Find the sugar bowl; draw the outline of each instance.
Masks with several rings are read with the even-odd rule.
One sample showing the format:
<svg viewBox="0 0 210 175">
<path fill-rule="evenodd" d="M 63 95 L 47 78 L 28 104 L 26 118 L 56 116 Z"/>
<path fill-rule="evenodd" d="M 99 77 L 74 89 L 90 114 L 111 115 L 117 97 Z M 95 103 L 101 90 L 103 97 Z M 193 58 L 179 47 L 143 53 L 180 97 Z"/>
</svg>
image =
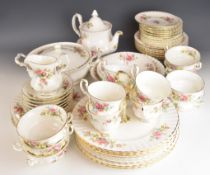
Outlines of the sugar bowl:
<svg viewBox="0 0 210 175">
<path fill-rule="evenodd" d="M 85 46 L 94 54 L 99 51 L 101 55 L 107 54 L 113 52 L 117 49 L 119 40 L 119 36 L 123 34 L 122 31 L 117 31 L 112 37 L 111 28 L 112 30 L 112 25 L 110 22 L 102 20 L 98 15 L 97 11 L 95 9 L 92 13 L 92 16 L 89 21 L 83 22 L 83 20 L 82 15 L 81 15 L 77 13 L 73 16 L 72 21 L 72 25 L 73 29 L 75 32 L 79 37 L 79 38 L 78 42 Z M 78 19 L 79 25 L 79 27 L 76 26 L 76 19 Z"/>
<path fill-rule="evenodd" d="M 67 114 L 64 109 L 56 105 L 42 105 L 29 111 L 23 115 L 17 125 L 17 130 L 19 142 L 12 146 L 17 151 L 22 151 L 26 154 L 28 161 L 29 165 L 33 165 L 39 162 L 48 157 L 52 157 L 48 160 L 53 160 L 57 159 L 57 156 L 64 153 L 66 148 L 68 145 L 70 136 L 73 132 L 73 128 L 71 124 L 71 120 L 72 118 L 71 114 Z"/>
</svg>

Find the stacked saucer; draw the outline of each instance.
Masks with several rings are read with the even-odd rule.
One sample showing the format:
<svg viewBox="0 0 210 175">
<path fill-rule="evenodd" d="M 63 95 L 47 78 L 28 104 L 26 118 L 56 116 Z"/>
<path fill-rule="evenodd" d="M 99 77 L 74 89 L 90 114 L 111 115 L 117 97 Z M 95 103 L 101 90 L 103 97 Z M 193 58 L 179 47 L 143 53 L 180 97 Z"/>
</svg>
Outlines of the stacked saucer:
<svg viewBox="0 0 210 175">
<path fill-rule="evenodd" d="M 16 126 L 19 120 L 24 114 L 26 112 L 38 106 L 48 104 L 52 104 L 57 105 L 65 109 L 67 112 L 71 110 L 73 106 L 73 95 L 73 82 L 65 75 L 63 78 L 63 82 L 61 88 L 55 91 L 48 93 L 41 93 L 36 91 L 30 86 L 30 82 L 27 82 L 22 89 L 22 92 L 15 98 L 14 102 L 11 107 L 11 118 L 14 125 Z"/>
<path fill-rule="evenodd" d="M 169 13 L 157 11 L 147 11 L 149 12 L 144 12 L 138 13 L 135 17 L 136 20 L 139 24 L 139 31 L 134 35 L 136 49 L 141 52 L 155 57 L 160 59 L 164 59 L 165 50 L 168 48 L 179 45 L 187 45 L 188 43 L 188 38 L 187 34 L 183 32 L 183 23 L 182 19 L 176 16 Z"/>
<path fill-rule="evenodd" d="M 86 110 L 85 105 L 87 104 L 88 98 L 84 97 L 75 107 L 72 113 L 74 116 L 73 121 L 74 129 L 75 129 L 77 145 L 83 154 L 92 160 L 103 165 L 116 168 L 135 168 L 144 167 L 152 164 L 156 162 L 164 157 L 169 154 L 175 145 L 178 137 L 179 129 L 179 118 L 176 109 L 171 101 L 167 99 L 164 102 L 161 115 L 155 120 L 149 122 L 145 122 L 140 120 L 134 116 L 132 109 L 128 104 L 127 115 L 129 115 L 129 120 L 125 123 L 121 123 L 117 130 L 111 134 L 103 133 L 98 132 L 89 122 L 87 119 L 89 114 Z"/>
<path fill-rule="evenodd" d="M 22 102 L 24 110 L 27 111 L 32 109 L 35 107 L 46 104 L 53 104 L 58 105 L 62 107 L 67 111 L 71 110 L 70 109 L 70 107 L 69 102 L 72 101 L 73 91 L 73 85 L 72 83 L 67 76 L 64 76 L 62 87 L 55 91 L 47 93 L 43 93 L 35 91 L 30 85 L 30 82 L 27 82 L 24 86 L 22 90 Z"/>
</svg>

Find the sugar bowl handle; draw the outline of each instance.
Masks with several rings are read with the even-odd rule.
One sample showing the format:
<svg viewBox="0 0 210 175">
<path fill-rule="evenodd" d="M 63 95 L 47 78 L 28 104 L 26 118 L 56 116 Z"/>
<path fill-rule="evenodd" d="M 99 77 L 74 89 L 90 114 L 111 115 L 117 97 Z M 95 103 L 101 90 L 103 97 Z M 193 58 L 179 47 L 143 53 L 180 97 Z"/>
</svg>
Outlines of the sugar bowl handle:
<svg viewBox="0 0 210 175">
<path fill-rule="evenodd" d="M 80 32 L 76 24 L 76 18 L 77 20 L 78 18 L 79 26 L 83 23 L 82 16 L 80 14 L 76 13 L 72 18 L 72 27 L 76 34 L 80 37 Z"/>
<path fill-rule="evenodd" d="M 195 67 L 195 70 L 200 70 L 202 68 L 202 64 L 203 63 L 199 62 L 197 63 L 196 63 L 194 67 Z"/>
<path fill-rule="evenodd" d="M 88 89 L 88 81 L 86 79 L 82 79 L 80 82 L 80 88 L 83 94 L 87 95 L 88 96 L 89 96 Z"/>
<path fill-rule="evenodd" d="M 21 144 L 18 142 L 14 143 L 12 146 L 13 150 L 20 152 L 23 151 L 22 148 Z"/>
<path fill-rule="evenodd" d="M 26 57 L 27 56 L 21 53 L 18 53 L 16 57 L 15 58 L 15 63 L 20 66 L 23 67 L 23 66 L 26 67 L 26 63 L 25 65 L 24 60 Z M 22 59 L 23 59 L 23 61 L 19 60 Z"/>
<path fill-rule="evenodd" d="M 73 133 L 74 129 L 72 123 L 73 116 L 72 113 L 69 112 L 68 115 L 68 119 L 67 124 L 69 128 L 69 135 L 71 135 Z"/>
<path fill-rule="evenodd" d="M 140 72 L 140 71 L 139 67 L 135 64 L 134 64 L 131 69 L 131 75 L 134 80 Z"/>
</svg>

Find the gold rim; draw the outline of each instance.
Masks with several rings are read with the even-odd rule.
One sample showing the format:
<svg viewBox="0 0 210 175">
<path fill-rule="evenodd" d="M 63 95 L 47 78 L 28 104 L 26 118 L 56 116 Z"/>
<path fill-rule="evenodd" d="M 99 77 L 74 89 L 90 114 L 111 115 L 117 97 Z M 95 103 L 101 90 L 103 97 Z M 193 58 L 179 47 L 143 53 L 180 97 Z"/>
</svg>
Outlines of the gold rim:
<svg viewBox="0 0 210 175">
<path fill-rule="evenodd" d="M 153 160 L 146 162 L 143 164 L 142 163 L 131 165 L 127 165 L 123 166 L 121 165 L 111 164 L 106 161 L 99 159 L 91 155 L 86 152 L 81 148 L 78 145 L 78 147 L 83 154 L 88 158 L 95 162 L 108 167 L 122 169 L 128 169 L 141 168 L 146 167 L 155 163 L 161 160 L 169 154 L 174 148 L 178 139 L 178 136 L 177 139 L 174 144 L 174 145 L 170 146 L 172 147 L 166 151 L 165 152 L 163 155 Z"/>
<path fill-rule="evenodd" d="M 109 156 L 116 157 L 136 157 L 142 155 L 146 155 L 146 154 L 154 152 L 161 149 L 163 145 L 168 144 L 166 143 L 170 143 L 170 141 L 174 139 L 174 138 L 178 132 L 177 130 L 176 133 L 168 140 L 166 142 L 162 143 L 157 146 L 152 148 L 152 149 L 136 151 L 122 152 L 124 151 L 111 151 L 103 149 L 98 148 L 92 145 L 91 145 L 80 138 L 76 135 L 76 141 L 80 143 L 86 147 L 87 147 L 93 151 L 97 153 Z"/>
</svg>

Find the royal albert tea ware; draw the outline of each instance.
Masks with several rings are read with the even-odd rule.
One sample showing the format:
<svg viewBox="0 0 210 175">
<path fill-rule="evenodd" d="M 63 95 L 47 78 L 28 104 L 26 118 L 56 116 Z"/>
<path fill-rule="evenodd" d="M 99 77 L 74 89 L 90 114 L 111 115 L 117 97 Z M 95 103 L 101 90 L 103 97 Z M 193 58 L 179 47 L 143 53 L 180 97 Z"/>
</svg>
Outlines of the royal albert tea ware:
<svg viewBox="0 0 210 175">
<path fill-rule="evenodd" d="M 140 164 L 145 163 L 152 160 L 157 158 L 158 153 L 162 152 L 166 148 L 170 147 L 174 143 L 173 141 L 176 137 L 176 133 L 178 130 L 178 126 L 179 120 L 178 115 L 176 109 L 173 104 L 170 100 L 166 99 L 167 110 L 163 110 L 158 118 L 149 122 L 143 122 L 137 119 L 133 114 L 131 106 L 128 106 L 127 114 L 129 115 L 130 119 L 127 123 L 121 123 L 118 128 L 111 135 L 97 131 L 93 126 L 89 124 L 89 120 L 87 120 L 88 113 L 85 107 L 88 102 L 88 98 L 84 97 L 75 107 L 72 113 L 74 117 L 72 121 L 73 123 L 76 135 L 76 139 L 80 144 L 77 146 L 82 146 L 83 153 L 90 153 L 91 156 L 103 162 L 110 163 L 110 165 L 120 165 L 123 167 L 128 167 L 132 168 L 134 164 L 140 166 Z M 148 161 L 144 159 L 148 156 Z"/>
<path fill-rule="evenodd" d="M 63 61 L 63 65 L 67 64 L 65 73 L 70 76 L 74 83 L 78 83 L 88 72 L 91 62 L 92 64 L 93 58 L 90 54 L 88 50 L 83 46 L 79 44 L 70 42 L 56 42 L 58 43 L 53 43 L 41 46 L 33 50 L 26 56 L 24 54 L 20 54 L 18 55 L 24 58 L 29 56 L 30 55 L 42 55 L 55 57 Z"/>
<path fill-rule="evenodd" d="M 89 85 L 87 80 L 83 79 L 82 81 L 81 79 L 80 86 L 81 90 L 89 99 L 89 110 L 93 113 L 98 114 L 96 115 L 110 114 L 114 113 L 120 110 L 122 103 L 126 96 L 126 93 L 123 87 L 122 86 L 112 82 L 106 81 L 102 81 L 94 82 Z"/>
<path fill-rule="evenodd" d="M 165 59 L 164 64 L 165 64 L 167 68 L 167 72 L 170 72 L 176 70 L 187 70 L 195 72 L 196 71 L 202 68 L 202 64 L 200 61 L 201 58 L 200 55 L 199 51 L 191 47 L 187 46 L 175 46 L 177 47 L 173 47 L 167 50 L 165 54 Z"/>
<path fill-rule="evenodd" d="M 64 109 L 56 105 L 42 105 L 31 110 L 24 114 L 19 121 L 17 125 L 17 131 L 19 138 L 20 147 L 26 154 L 30 154 L 39 157 L 43 156 L 43 157 L 52 155 L 58 153 L 64 146 L 68 142 L 69 138 L 73 132 L 73 128 L 71 124 L 72 117 L 71 114 L 67 114 Z M 15 150 L 21 149 L 14 145 Z"/>
<path fill-rule="evenodd" d="M 79 148 L 83 154 L 97 163 L 110 167 L 117 168 L 121 168 L 126 169 L 130 168 L 131 169 L 135 168 L 146 167 L 156 162 L 157 162 L 163 158 L 171 152 L 175 146 L 176 143 L 178 139 L 179 134 L 180 133 L 176 132 L 170 141 L 162 146 L 161 150 L 157 151 L 156 153 L 143 155 L 138 157 L 121 157 L 109 155 L 105 154 L 95 150 L 95 148 L 88 146 L 84 141 L 77 137 L 76 138 L 76 142 Z"/>
<path fill-rule="evenodd" d="M 22 106 L 24 109 L 24 111 L 27 111 L 32 109 L 40 105 L 49 104 L 53 104 L 58 105 L 62 107 L 67 111 L 70 111 L 71 107 L 71 103 L 73 100 L 73 82 L 69 79 L 67 75 L 64 74 L 63 76 L 63 80 L 62 85 L 59 89 L 50 93 L 43 93 L 37 92 L 32 88 L 31 87 L 29 82 L 25 83 L 22 89 L 21 95 L 21 99 L 20 99 Z"/>
<path fill-rule="evenodd" d="M 56 90 L 59 89 L 62 83 L 63 79 L 62 75 L 61 73 L 66 70 L 65 69 L 67 65 L 63 65 L 63 61 L 55 57 L 42 55 L 29 55 L 22 61 L 19 59 L 23 58 L 21 54 L 18 54 L 15 58 L 15 62 L 20 66 L 25 66 L 31 78 L 31 87 L 35 90 L 41 92 L 51 92 Z"/>
<path fill-rule="evenodd" d="M 183 23 L 182 19 L 176 16 L 166 12 L 156 11 L 148 11 L 139 13 L 135 16 L 135 20 L 139 23 L 139 31 L 134 35 L 136 49 L 142 53 L 152 56 L 159 59 L 164 59 L 165 50 L 171 47 L 179 45 L 184 45 L 189 41 L 186 41 L 186 35 L 183 31 Z"/>
<path fill-rule="evenodd" d="M 135 97 L 130 98 L 132 105 L 132 109 L 134 113 L 135 116 L 143 121 L 147 122 L 154 119 L 155 118 L 159 117 L 159 115 L 160 115 L 162 111 L 161 112 L 162 108 L 162 101 L 154 104 L 147 104 L 139 103 L 138 97 L 135 96 Z"/>
<path fill-rule="evenodd" d="M 135 79 L 136 85 L 135 89 L 136 93 L 136 96 L 138 100 L 137 102 L 144 104 L 155 104 L 160 102 L 171 95 L 171 89 L 169 81 L 162 75 L 158 73 L 151 71 L 144 71 L 136 75 L 136 78 Z"/>
<path fill-rule="evenodd" d="M 90 111 L 88 103 L 86 105 L 86 110 L 88 114 L 88 119 L 95 129 L 102 133 L 108 133 L 112 134 L 119 126 L 121 121 L 121 115 L 122 111 L 120 110 L 111 114 L 99 115 L 94 113 Z"/>
<path fill-rule="evenodd" d="M 107 56 L 101 57 L 102 61 L 98 63 L 97 68 L 97 72 L 100 77 L 104 80 L 115 82 L 118 78 L 117 77 L 118 72 L 121 71 L 126 73 L 130 75 L 131 70 L 133 66 L 133 65 L 137 65 L 139 67 L 139 71 L 141 72 L 147 70 L 149 70 L 157 72 L 163 74 L 165 73 L 164 67 L 159 61 L 154 58 L 150 56 L 138 53 L 132 52 L 118 52 Z"/>
<path fill-rule="evenodd" d="M 147 45 L 140 40 L 139 35 L 140 35 L 138 30 L 134 35 L 134 42 L 136 49 L 140 52 L 154 57 L 160 59 L 164 59 L 165 57 L 165 51 L 167 50 L 168 46 L 163 48 L 164 47 L 156 47 L 148 45 Z M 182 41 L 177 45 L 188 45 L 189 41 L 189 38 L 187 34 L 185 33 L 183 33 L 183 37 Z"/>
<path fill-rule="evenodd" d="M 204 82 L 202 78 L 197 74 L 190 71 L 182 70 L 175 70 L 177 71 L 173 71 L 166 76 L 168 77 L 166 77 L 170 83 L 172 89 L 172 93 L 171 97 L 174 103 L 177 105 L 178 109 L 182 110 L 191 109 L 194 107 L 199 106 L 202 101 L 202 100 L 204 93 Z"/>
<path fill-rule="evenodd" d="M 79 36 L 79 40 L 78 42 L 87 47 L 92 53 L 99 52 L 103 55 L 106 54 L 113 52 L 117 49 L 119 40 L 119 36 L 123 34 L 122 31 L 117 31 L 112 37 L 111 28 L 112 30 L 112 25 L 110 22 L 102 20 L 98 15 L 97 11 L 95 9 L 92 13 L 92 16 L 89 21 L 83 23 L 83 19 L 81 15 L 77 13 L 73 16 L 72 21 L 72 25 L 73 29 L 78 36 Z M 78 19 L 79 24 L 79 28 L 77 28 L 76 23 L 76 19 Z"/>
</svg>

